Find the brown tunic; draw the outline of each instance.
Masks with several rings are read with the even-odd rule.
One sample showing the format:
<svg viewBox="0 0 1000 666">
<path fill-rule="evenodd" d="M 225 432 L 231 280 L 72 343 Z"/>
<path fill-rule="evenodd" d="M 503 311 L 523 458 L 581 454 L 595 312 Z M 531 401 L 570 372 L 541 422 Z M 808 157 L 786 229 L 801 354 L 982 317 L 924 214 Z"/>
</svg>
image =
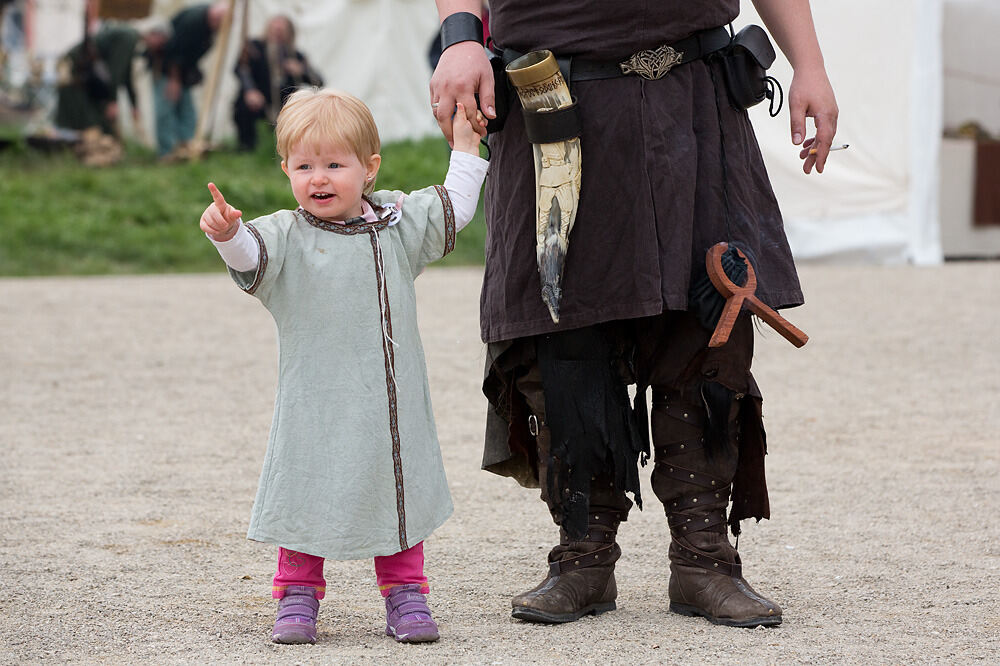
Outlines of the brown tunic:
<svg viewBox="0 0 1000 666">
<path fill-rule="evenodd" d="M 487 227 L 486 266 L 481 301 L 481 336 L 488 343 L 614 320 L 655 315 L 668 310 L 685 310 L 692 271 L 704 265 L 705 252 L 717 241 L 735 242 L 748 255 L 758 277 L 758 296 L 774 308 L 801 305 L 802 297 L 779 211 L 748 116 L 728 105 L 721 70 L 716 69 L 717 93 L 708 64 L 701 60 L 678 66 L 657 82 L 633 76 L 572 83 L 582 116 L 582 180 L 580 202 L 564 272 L 561 322 L 554 326 L 541 299 L 535 255 L 535 187 L 531 145 L 525 137 L 520 107 L 515 103 L 502 132 L 490 136 L 491 164 L 485 191 Z M 738 15 L 739 0 L 588 3 L 565 1 L 494 0 L 491 4 L 491 30 L 497 45 L 523 52 L 545 47 L 560 55 L 620 61 L 637 50 L 674 42 L 698 30 L 723 25 Z M 722 145 L 724 136 L 731 215 L 727 223 L 724 204 Z"/>
</svg>

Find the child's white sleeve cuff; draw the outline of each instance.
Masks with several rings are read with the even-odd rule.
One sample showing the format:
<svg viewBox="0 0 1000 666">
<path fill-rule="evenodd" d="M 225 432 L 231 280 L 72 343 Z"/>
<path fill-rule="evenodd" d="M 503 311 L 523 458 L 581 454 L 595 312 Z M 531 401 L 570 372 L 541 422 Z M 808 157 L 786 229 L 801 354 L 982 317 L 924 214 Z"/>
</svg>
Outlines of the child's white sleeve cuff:
<svg viewBox="0 0 1000 666">
<path fill-rule="evenodd" d="M 478 204 L 480 191 L 487 171 L 488 162 L 478 156 L 459 151 L 452 151 L 450 161 L 449 169 L 444 182 L 445 187 L 452 201 L 456 223 L 456 231 L 460 230 L 468 224 L 475 214 Z"/>
<path fill-rule="evenodd" d="M 255 238 L 241 221 L 238 230 L 232 238 L 226 241 L 219 242 L 209 238 L 225 262 L 227 266 L 236 271 L 243 272 L 256 269 L 259 261 L 259 248 Z"/>
</svg>

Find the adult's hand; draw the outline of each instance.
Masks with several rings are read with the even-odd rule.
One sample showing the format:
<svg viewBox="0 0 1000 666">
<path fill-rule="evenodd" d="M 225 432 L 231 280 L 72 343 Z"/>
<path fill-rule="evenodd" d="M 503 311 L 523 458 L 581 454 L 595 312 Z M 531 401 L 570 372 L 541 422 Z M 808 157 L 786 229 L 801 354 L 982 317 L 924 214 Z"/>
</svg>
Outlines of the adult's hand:
<svg viewBox="0 0 1000 666">
<path fill-rule="evenodd" d="M 249 110 L 253 111 L 257 111 L 265 106 L 266 100 L 263 94 L 258 89 L 253 88 L 245 90 L 243 100 Z"/>
<path fill-rule="evenodd" d="M 809 0 L 752 0 L 759 14 L 792 66 L 794 73 L 789 95 L 790 126 L 792 143 L 802 146 L 803 171 L 808 175 L 814 166 L 822 174 L 836 130 L 839 111 L 831 85 L 827 75 L 811 12 Z M 816 135 L 806 139 L 806 117 L 813 117 L 816 127 Z M 815 154 L 810 154 L 810 149 L 816 149 Z"/>
<path fill-rule="evenodd" d="M 430 99 L 434 116 L 449 145 L 454 145 L 452 117 L 458 104 L 462 105 L 470 125 L 478 127 L 477 113 L 478 109 L 474 95 L 478 93 L 482 114 L 489 119 L 496 118 L 493 74 L 484 47 L 475 41 L 465 41 L 452 45 L 443 52 L 430 82 Z"/>
<path fill-rule="evenodd" d="M 793 144 L 802 145 L 799 157 L 804 160 L 803 171 L 809 175 L 814 165 L 818 173 L 822 173 L 837 129 L 839 110 L 832 87 L 827 77 L 824 69 L 820 68 L 795 70 L 789 92 L 790 125 Z M 815 137 L 806 138 L 806 120 L 809 116 L 813 118 L 816 131 Z"/>
<path fill-rule="evenodd" d="M 302 62 L 295 58 L 286 58 L 283 62 L 283 67 L 286 74 L 293 78 L 299 78 L 304 74 L 305 68 Z"/>
<path fill-rule="evenodd" d="M 170 76 L 166 82 L 165 87 L 165 96 L 168 101 L 175 103 L 180 100 L 182 92 L 182 86 L 179 77 Z"/>
</svg>

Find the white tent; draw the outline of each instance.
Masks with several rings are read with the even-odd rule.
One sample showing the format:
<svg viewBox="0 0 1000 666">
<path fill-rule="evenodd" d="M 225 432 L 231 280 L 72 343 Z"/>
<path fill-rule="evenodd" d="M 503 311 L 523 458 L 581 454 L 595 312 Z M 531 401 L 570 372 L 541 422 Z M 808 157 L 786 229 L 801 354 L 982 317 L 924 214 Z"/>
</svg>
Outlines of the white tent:
<svg viewBox="0 0 1000 666">
<path fill-rule="evenodd" d="M 277 14 L 289 16 L 296 25 L 297 45 L 324 78 L 326 85 L 347 91 L 364 100 L 372 110 L 384 141 L 423 136 L 438 130 L 429 111 L 428 88 L 431 73 L 427 55 L 429 44 L 439 25 L 434 0 L 328 0 L 321 2 L 298 0 L 249 0 L 248 31 L 250 37 L 262 36 L 267 18 Z M 237 81 L 233 72 L 240 45 L 243 0 L 237 0 L 232 30 L 221 75 L 218 101 L 213 119 L 212 137 L 226 137 L 233 133 L 232 102 L 237 92 Z M 167 20 L 183 7 L 198 3 L 191 0 L 153 0 L 153 15 Z M 215 48 L 203 58 L 202 67 L 207 79 L 216 54 Z"/>
<path fill-rule="evenodd" d="M 971 231 L 972 143 L 942 144 L 942 130 L 973 119 L 994 133 L 1000 132 L 1000 80 L 986 44 L 1000 31 L 1000 4 L 994 0 L 840 0 L 812 3 L 817 30 L 841 112 L 836 143 L 849 143 L 850 149 L 831 155 L 824 174 L 803 175 L 797 147 L 791 146 L 787 104 L 778 118 L 769 118 L 763 104 L 751 112 L 773 185 L 784 215 L 789 240 L 796 258 L 928 264 L 940 262 L 947 248 L 942 248 L 942 236 L 953 240 L 954 254 L 1000 255 L 1000 228 Z M 770 72 L 788 89 L 792 70 L 781 54 Z M 759 21 L 750 3 L 745 1 L 739 24 Z"/>
</svg>

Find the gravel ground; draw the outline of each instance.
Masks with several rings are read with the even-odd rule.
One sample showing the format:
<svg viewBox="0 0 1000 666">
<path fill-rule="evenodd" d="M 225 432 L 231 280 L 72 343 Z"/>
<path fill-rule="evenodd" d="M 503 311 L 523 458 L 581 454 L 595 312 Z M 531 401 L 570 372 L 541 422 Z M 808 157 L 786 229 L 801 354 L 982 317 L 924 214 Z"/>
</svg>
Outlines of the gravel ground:
<svg viewBox="0 0 1000 666">
<path fill-rule="evenodd" d="M 561 626 L 536 626 L 509 618 L 509 597 L 543 578 L 545 554 L 557 536 L 536 493 L 479 470 L 485 402 L 478 389 L 484 355 L 477 324 L 479 269 L 432 269 L 419 279 L 420 316 L 441 443 L 456 507 L 455 514 L 425 546 L 433 607 L 443 638 L 435 645 L 401 646 L 382 634 L 384 613 L 370 561 L 327 564 L 331 590 L 320 611 L 319 642 L 313 646 L 275 646 L 268 641 L 275 603 L 268 597 L 275 552 L 244 537 L 270 422 L 276 371 L 274 327 L 266 311 L 218 275 L 0 280 L 0 435 L 5 467 L 0 479 L 0 662 L 157 663 L 715 663 L 995 663 L 1000 661 L 1000 387 L 998 263 L 968 263 L 929 268 L 807 265 L 800 271 L 810 304 L 785 314 L 813 338 L 799 351 L 768 329 L 759 335 L 756 374 L 765 396 L 772 520 L 747 524 L 739 544 L 749 582 L 784 607 L 784 624 L 771 630 L 722 628 L 667 612 L 667 526 L 646 482 L 647 509 L 633 514 L 620 533 L 619 611 Z"/>
</svg>

